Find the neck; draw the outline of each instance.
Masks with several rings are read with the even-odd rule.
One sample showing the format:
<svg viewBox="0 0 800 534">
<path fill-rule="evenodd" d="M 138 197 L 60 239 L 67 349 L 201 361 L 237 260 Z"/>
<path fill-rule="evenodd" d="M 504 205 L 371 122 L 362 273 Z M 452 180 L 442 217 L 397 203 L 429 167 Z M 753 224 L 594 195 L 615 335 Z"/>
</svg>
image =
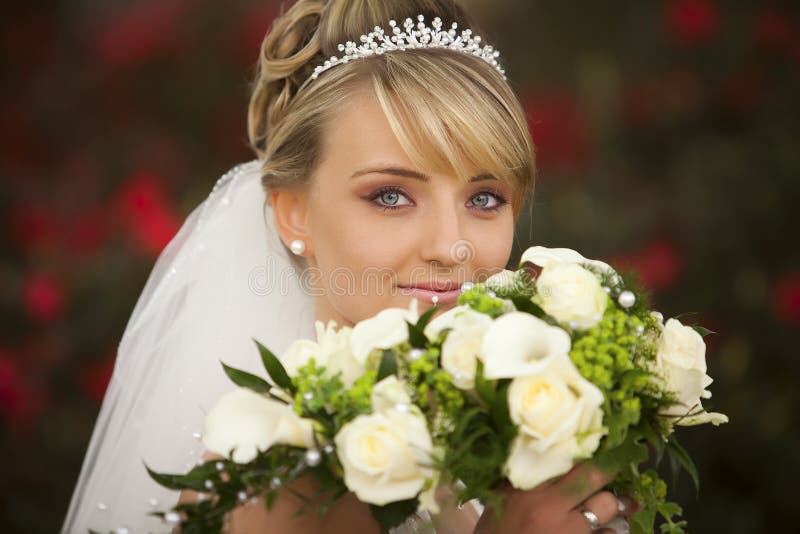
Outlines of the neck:
<svg viewBox="0 0 800 534">
<path fill-rule="evenodd" d="M 354 327 L 354 323 L 345 318 L 341 313 L 332 306 L 330 300 L 323 295 L 317 295 L 315 298 L 316 320 L 322 321 L 324 325 L 327 324 L 329 320 L 334 320 L 338 327 L 347 326 Z"/>
</svg>

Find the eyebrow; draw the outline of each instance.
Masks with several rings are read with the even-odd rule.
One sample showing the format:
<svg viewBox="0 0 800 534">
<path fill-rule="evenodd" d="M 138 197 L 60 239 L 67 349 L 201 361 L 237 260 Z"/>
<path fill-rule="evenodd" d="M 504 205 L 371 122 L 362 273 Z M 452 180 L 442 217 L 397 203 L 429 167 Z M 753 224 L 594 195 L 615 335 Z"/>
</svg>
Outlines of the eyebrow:
<svg viewBox="0 0 800 534">
<path fill-rule="evenodd" d="M 423 173 L 402 167 L 395 166 L 381 167 L 368 168 L 356 171 L 351 175 L 350 179 L 367 174 L 374 173 L 379 173 L 406 177 L 426 182 L 430 180 L 429 176 Z M 498 180 L 495 176 L 489 173 L 482 173 L 470 178 L 469 182 L 474 182 L 488 180 Z"/>
</svg>

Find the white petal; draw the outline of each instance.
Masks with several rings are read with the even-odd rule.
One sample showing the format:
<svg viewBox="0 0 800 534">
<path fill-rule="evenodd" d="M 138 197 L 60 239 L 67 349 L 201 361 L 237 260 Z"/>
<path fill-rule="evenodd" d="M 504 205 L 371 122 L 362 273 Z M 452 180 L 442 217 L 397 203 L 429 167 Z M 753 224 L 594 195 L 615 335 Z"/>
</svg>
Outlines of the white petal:
<svg viewBox="0 0 800 534">
<path fill-rule="evenodd" d="M 289 406 L 256 393 L 246 388 L 238 388 L 222 396 L 206 416 L 203 437 L 203 442 L 207 449 L 227 457 L 231 449 L 236 448 L 232 459 L 239 463 L 246 463 L 255 458 L 258 450 L 264 451 L 276 443 L 284 443 L 292 445 L 308 447 L 313 444 L 313 428 L 308 420 L 300 419 Z"/>
<path fill-rule="evenodd" d="M 539 452 L 530 446 L 529 439 L 523 436 L 517 436 L 512 444 L 508 459 L 505 468 L 509 480 L 515 488 L 524 490 L 533 488 L 550 479 L 568 472 L 574 464 L 574 457 L 577 451 L 575 439 L 568 440 L 550 448 L 543 452 Z"/>
<path fill-rule="evenodd" d="M 521 267 L 523 263 L 530 262 L 540 267 L 544 267 L 551 262 L 590 264 L 608 274 L 619 278 L 615 270 L 608 264 L 599 260 L 587 259 L 575 250 L 567 248 L 551 248 L 540 246 L 533 246 L 525 250 L 521 257 L 519 265 Z"/>
<path fill-rule="evenodd" d="M 482 353 L 485 377 L 490 379 L 507 378 L 531 375 L 546 367 L 553 358 L 569 353 L 571 342 L 569 335 L 560 328 L 551 326 L 539 318 L 524 312 L 510 312 L 494 320 L 487 330 L 483 338 Z"/>
<path fill-rule="evenodd" d="M 316 342 L 306 339 L 297 339 L 286 350 L 280 359 L 288 375 L 293 377 L 297 376 L 299 368 L 306 366 L 313 356 L 316 363 L 323 366 L 327 365 L 327 359 L 320 347 Z"/>
<path fill-rule="evenodd" d="M 406 321 L 414 323 L 419 319 L 417 312 L 417 299 L 414 298 L 409 309 L 397 308 L 388 308 L 381 311 L 374 316 L 359 322 L 354 326 L 350 336 L 350 345 L 353 356 L 359 364 L 365 365 L 369 353 L 378 348 L 386 349 L 404 341 L 408 338 L 408 328 Z"/>
</svg>

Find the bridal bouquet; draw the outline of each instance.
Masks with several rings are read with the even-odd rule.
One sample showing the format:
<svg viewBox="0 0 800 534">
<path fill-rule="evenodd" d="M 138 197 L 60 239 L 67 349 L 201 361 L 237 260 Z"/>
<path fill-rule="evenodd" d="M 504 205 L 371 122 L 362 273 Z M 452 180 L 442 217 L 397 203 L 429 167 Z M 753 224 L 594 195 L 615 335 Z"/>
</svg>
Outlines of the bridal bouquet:
<svg viewBox="0 0 800 534">
<path fill-rule="evenodd" d="M 479 284 L 466 283 L 455 307 L 433 318 L 435 307 L 420 316 L 415 299 L 408 309 L 390 307 L 350 328 L 316 322 L 317 340 L 296 340 L 280 358 L 256 341 L 269 380 L 223 365 L 226 374 L 240 387 L 222 397 L 206 416 L 203 444 L 224 458 L 199 465 L 186 474 L 149 474 L 165 487 L 200 491 L 201 500 L 156 513 L 172 525 L 182 524 L 185 532 L 220 531 L 225 513 L 259 495 L 271 506 L 282 487 L 291 492 L 293 480 L 312 475 L 320 489 L 313 497 L 297 495 L 321 513 L 349 490 L 369 506 L 382 527 L 388 530 L 418 511 L 438 512 L 437 487 L 453 487 L 459 502 L 475 499 L 497 505 L 497 488 L 507 480 L 515 488 L 528 489 L 569 470 L 583 459 L 618 473 L 609 489 L 632 496 L 642 508 L 629 519 L 632 533 L 652 532 L 657 514 L 663 518 L 662 532 L 684 533 L 680 506 L 667 500 L 667 485 L 656 471 L 665 452 L 675 473 L 684 468 L 698 485 L 696 468 L 673 434 L 675 426 L 728 422 L 725 415 L 706 411 L 701 403 L 710 396 L 702 327 L 685 325 L 648 309 L 645 295 L 628 275 L 620 275 L 602 261 L 586 259 L 574 250 L 536 247 L 525 250 L 517 271 L 504 271 Z"/>
</svg>

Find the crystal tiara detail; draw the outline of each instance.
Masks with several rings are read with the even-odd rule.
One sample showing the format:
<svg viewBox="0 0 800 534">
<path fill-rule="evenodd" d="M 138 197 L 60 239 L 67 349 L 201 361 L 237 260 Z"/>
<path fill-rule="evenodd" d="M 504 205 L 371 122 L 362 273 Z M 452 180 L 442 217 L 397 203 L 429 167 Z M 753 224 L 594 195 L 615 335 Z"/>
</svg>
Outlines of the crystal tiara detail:
<svg viewBox="0 0 800 534">
<path fill-rule="evenodd" d="M 425 25 L 423 15 L 419 14 L 415 31 L 412 18 L 406 18 L 403 24 L 405 31 L 400 30 L 395 20 L 390 20 L 388 24 L 392 27 L 391 35 L 386 35 L 383 28 L 375 26 L 373 31 L 368 34 L 360 36 L 361 46 L 352 41 L 337 45 L 338 50 L 345 53 L 342 57 L 332 56 L 321 65 L 316 67 L 306 83 L 317 78 L 319 74 L 335 66 L 352 60 L 390 51 L 403 51 L 407 49 L 428 48 L 443 48 L 481 57 L 485 61 L 490 64 L 506 79 L 505 72 L 497 60 L 499 53 L 490 45 L 481 46 L 481 36 L 473 36 L 470 29 L 463 29 L 460 36 L 456 36 L 457 23 L 453 22 L 450 30 L 442 30 L 442 21 L 438 16 L 432 20 L 432 28 Z"/>
</svg>

